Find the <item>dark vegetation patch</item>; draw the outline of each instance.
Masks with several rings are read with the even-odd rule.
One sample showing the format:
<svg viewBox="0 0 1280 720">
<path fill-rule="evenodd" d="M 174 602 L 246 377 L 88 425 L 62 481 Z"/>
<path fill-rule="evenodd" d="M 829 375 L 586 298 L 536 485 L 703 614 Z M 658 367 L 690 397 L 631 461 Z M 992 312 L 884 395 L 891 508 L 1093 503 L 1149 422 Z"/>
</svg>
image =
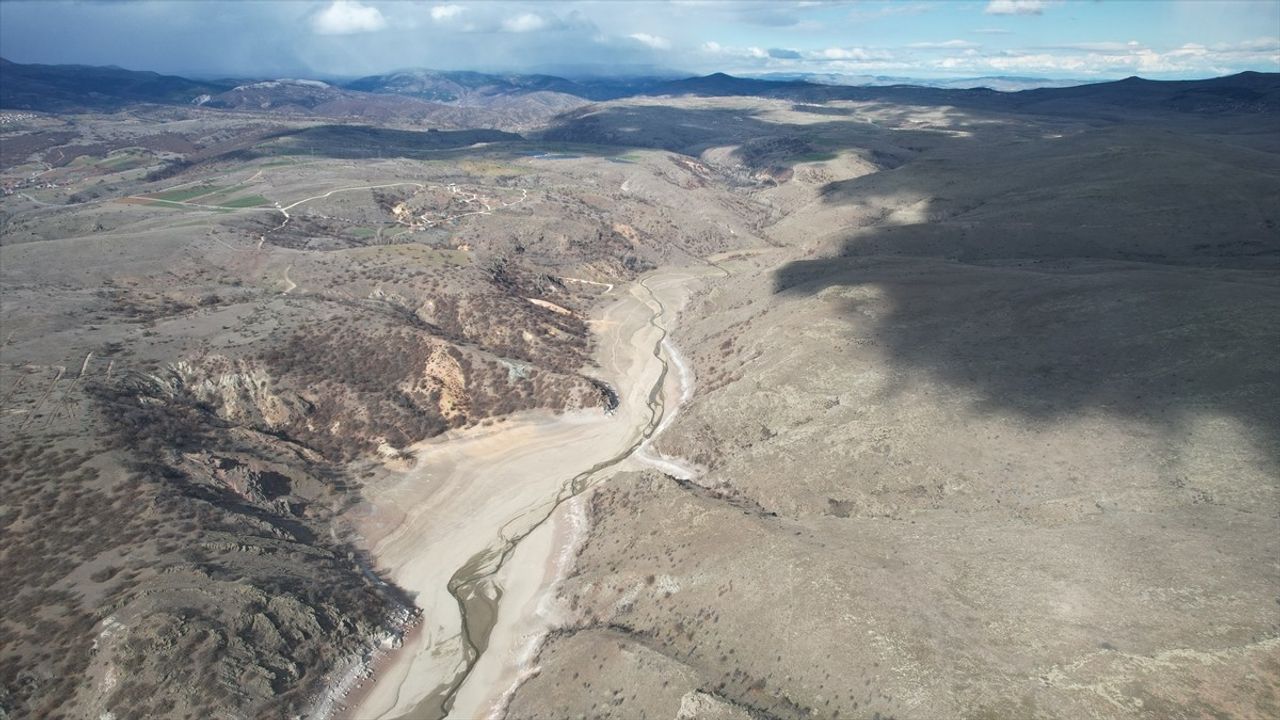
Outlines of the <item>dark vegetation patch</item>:
<svg viewBox="0 0 1280 720">
<path fill-rule="evenodd" d="M 253 716 L 283 716 L 302 711 L 326 669 L 379 628 L 400 599 L 364 577 L 345 547 L 328 538 L 327 509 L 348 489 L 336 467 L 300 457 L 274 438 L 237 435 L 189 395 L 168 396 L 143 376 L 129 376 L 123 383 L 91 385 L 90 393 L 107 433 L 91 450 L 50 453 L 36 437 L 22 440 L 5 454 L 6 490 L 22 498 L 21 515 L 5 525 L 4 571 L 29 591 L 11 598 L 3 616 L 12 619 L 46 617 L 24 631 L 7 622 L 4 659 L 5 706 L 41 717 L 74 700 L 89 664 L 114 666 L 119 683 L 103 705 L 121 718 L 208 716 L 231 706 Z M 235 461 L 203 462 L 223 455 L 287 463 L 292 477 L 276 472 L 262 473 L 264 494 L 253 498 L 223 484 L 210 467 L 228 468 Z M 70 591 L 73 575 L 95 566 L 90 578 L 104 587 L 96 601 Z M 298 487 L 310 488 L 308 498 L 288 495 Z M 201 677 L 208 682 L 174 682 L 175 677 Z M 32 649 L 60 647 L 58 654 Z"/>
<path fill-rule="evenodd" d="M 790 136 L 755 138 L 743 143 L 735 150 L 735 154 L 745 166 L 756 169 L 772 169 L 785 168 L 797 162 L 810 162 L 833 159 L 834 154 L 819 150 L 813 142 L 806 138 Z"/>
<path fill-rule="evenodd" d="M 69 131 L 38 131 L 5 137 L 0 144 L 0 168 L 8 168 L 26 162 L 30 156 L 48 149 L 60 146 L 78 137 L 78 133 Z"/>
<path fill-rule="evenodd" d="M 283 133 L 256 150 L 263 154 L 310 154 L 338 158 L 425 158 L 440 150 L 461 148 L 480 143 L 518 142 L 524 140 L 520 135 L 496 130 L 418 131 L 399 130 L 357 125 L 321 125 Z"/>
<path fill-rule="evenodd" d="M 147 151 L 180 154 L 195 153 L 199 148 L 192 140 L 181 134 L 170 132 L 162 132 L 149 135 L 139 135 L 105 142 L 83 143 L 71 145 L 59 145 L 44 154 L 44 161 L 55 167 L 63 167 L 69 165 L 78 157 L 105 158 L 112 152 L 129 148 L 140 148 Z"/>
<path fill-rule="evenodd" d="M 0 70 L 4 76 L 4 82 L 0 84 L 0 107 L 57 112 L 118 109 L 132 103 L 161 103 L 186 104 L 200 94 L 222 92 L 230 87 L 217 83 L 199 82 L 176 76 L 161 75 L 153 72 L 133 71 L 112 67 L 94 67 L 79 65 L 20 64 L 0 59 Z"/>
<path fill-rule="evenodd" d="M 375 450 L 378 437 L 399 448 L 448 430 L 512 412 L 540 407 L 564 408 L 595 401 L 591 385 L 583 378 L 530 365 L 517 372 L 491 355 L 445 343 L 428 330 L 372 325 L 363 327 L 304 327 L 264 354 L 263 360 L 282 389 L 295 392 L 307 402 L 307 412 L 285 430 L 289 436 L 334 460 L 347 460 Z"/>
</svg>

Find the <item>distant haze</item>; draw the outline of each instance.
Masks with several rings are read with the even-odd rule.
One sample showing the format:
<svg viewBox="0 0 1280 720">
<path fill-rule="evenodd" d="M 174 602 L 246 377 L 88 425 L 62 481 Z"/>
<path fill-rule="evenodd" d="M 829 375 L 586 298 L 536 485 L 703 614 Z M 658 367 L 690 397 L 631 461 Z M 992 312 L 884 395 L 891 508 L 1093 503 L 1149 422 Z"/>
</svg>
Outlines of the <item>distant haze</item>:
<svg viewBox="0 0 1280 720">
<path fill-rule="evenodd" d="M 1007 75 L 1098 80 L 1136 75 L 1166 79 L 1216 76 L 1247 70 L 1280 72 L 1280 3 L 1273 0 L 1149 2 L 1069 2 L 1057 0 L 976 0 L 972 2 L 753 2 L 379 2 L 368 0 L 273 2 L 168 2 L 161 0 L 110 2 L 33 2 L 9 0 L 0 3 L 0 54 L 15 62 L 96 64 L 200 76 L 279 77 L 353 77 L 409 67 L 557 73 L 572 76 L 700 73 L 721 71 L 742 75 L 774 73 L 933 78 Z"/>
</svg>

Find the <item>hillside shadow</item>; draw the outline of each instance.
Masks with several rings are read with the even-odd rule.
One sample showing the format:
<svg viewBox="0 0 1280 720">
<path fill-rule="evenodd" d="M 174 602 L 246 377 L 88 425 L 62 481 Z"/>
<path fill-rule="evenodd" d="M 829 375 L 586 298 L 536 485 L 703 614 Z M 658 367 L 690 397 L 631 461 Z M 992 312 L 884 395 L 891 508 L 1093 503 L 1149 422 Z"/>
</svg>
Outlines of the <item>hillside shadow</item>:
<svg viewBox="0 0 1280 720">
<path fill-rule="evenodd" d="M 735 160 L 753 168 L 830 159 L 831 153 L 842 150 L 858 150 L 870 154 L 879 150 L 889 157 L 938 142 L 942 135 L 937 129 L 905 127 L 893 130 L 869 121 L 854 121 L 842 112 L 830 116 L 833 119 L 813 119 L 825 117 L 817 113 L 796 111 L 792 106 L 760 107 L 673 107 L 664 105 L 619 105 L 571 112 L 559 118 L 556 125 L 532 137 L 543 142 L 572 142 L 599 146 L 660 149 L 696 157 L 714 147 L 739 146 L 734 153 Z M 959 128 L 979 120 L 955 109 L 934 109 L 938 122 Z M 913 109 L 897 109 L 894 116 L 881 118 L 890 123 L 903 123 Z M 795 122 L 787 122 L 780 111 L 788 107 L 795 115 Z"/>
<path fill-rule="evenodd" d="M 507 159 L 532 156 L 573 157 L 577 156 L 614 157 L 626 152 L 624 147 L 587 144 L 550 143 L 530 140 L 518 134 L 488 129 L 444 130 L 405 130 L 354 124 L 332 124 L 266 132 L 172 160 L 148 174 L 147 181 L 157 181 L 176 177 L 198 167 L 212 163 L 247 162 L 262 159 L 293 157 L 357 160 L 382 159 L 409 159 L 444 161 L 487 157 Z"/>
<path fill-rule="evenodd" d="M 1037 421 L 1056 421 L 1097 412 L 1140 419 L 1173 433 L 1188 413 L 1226 414 L 1238 420 L 1274 458 L 1280 459 L 1280 415 L 1274 402 L 1280 378 L 1273 348 L 1280 346 L 1280 286 L 1247 278 L 1244 273 L 1143 267 L 1127 263 L 1077 261 L 1029 262 L 1013 267 L 986 267 L 936 259 L 868 257 L 804 261 L 790 264 L 777 274 L 778 292 L 797 295 L 870 286 L 883 296 L 888 309 L 869 330 L 859 324 L 859 340 L 872 342 L 903 377 L 928 376 L 976 399 L 977 408 L 986 412 L 1013 412 Z M 865 318 L 864 302 L 841 299 L 838 307 L 852 320 Z"/>
<path fill-rule="evenodd" d="M 651 147 L 692 155 L 723 146 L 779 148 L 767 162 L 783 162 L 808 148 L 857 151 L 875 160 L 882 172 L 825 184 L 813 213 L 834 208 L 865 211 L 817 217 L 870 218 L 862 227 L 849 226 L 831 258 L 795 261 L 776 271 L 774 290 L 786 294 L 816 294 L 874 287 L 882 301 L 870 324 L 866 300 L 835 299 L 860 341 L 871 341 L 905 379 L 923 374 L 970 398 L 981 412 L 1014 413 L 1034 422 L 1058 422 L 1098 413 L 1130 418 L 1159 429 L 1174 450 L 1183 442 L 1190 416 L 1218 415 L 1232 418 L 1275 461 L 1280 461 L 1280 413 L 1275 402 L 1280 376 L 1271 348 L 1280 346 L 1280 209 L 1268 199 L 1280 196 L 1280 158 L 1218 134 L 1203 136 L 1179 126 L 1000 118 L 949 108 L 865 107 L 875 122 L 860 122 L 842 108 L 806 108 L 796 113 L 814 118 L 788 124 L 762 110 L 638 105 L 579 113 L 543 135 L 544 139 Z"/>
<path fill-rule="evenodd" d="M 1186 137 L 1154 137 L 1138 128 L 1090 132 L 1056 147 L 1016 144 L 974 153 L 950 144 L 896 171 L 829 185 L 822 200 L 829 205 L 911 205 L 912 217 L 890 214 L 877 226 L 849 230 L 833 257 L 790 262 L 774 274 L 774 292 L 783 295 L 822 295 L 834 301 L 860 343 L 874 345 L 901 378 L 929 377 L 971 399 L 981 412 L 1017 414 L 1034 422 L 1057 422 L 1099 413 L 1138 420 L 1161 431 L 1173 454 L 1184 444 L 1191 418 L 1229 416 L 1275 466 L 1280 462 L 1280 365 L 1273 356 L 1280 340 L 1280 208 L 1267 200 L 1280 194 L 1280 162 L 1252 152 L 1233 153 Z"/>
</svg>

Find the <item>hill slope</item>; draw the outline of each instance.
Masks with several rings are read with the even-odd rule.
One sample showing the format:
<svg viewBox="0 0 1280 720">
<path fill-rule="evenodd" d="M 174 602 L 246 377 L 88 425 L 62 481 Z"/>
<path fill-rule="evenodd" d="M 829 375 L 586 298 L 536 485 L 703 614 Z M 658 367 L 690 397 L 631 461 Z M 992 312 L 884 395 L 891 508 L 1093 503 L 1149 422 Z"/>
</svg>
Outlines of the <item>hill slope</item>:
<svg viewBox="0 0 1280 720">
<path fill-rule="evenodd" d="M 181 77 L 142 71 L 131 71 L 118 68 L 75 65 L 18 64 L 0 58 L 0 107 L 44 111 L 65 111 L 77 109 L 114 109 L 133 103 L 184 104 L 203 94 L 218 93 L 231 89 L 229 85 L 191 80 Z"/>
<path fill-rule="evenodd" d="M 54 111 L 119 108 L 129 103 L 185 104 L 195 102 L 223 108 L 292 111 L 328 116 L 363 116 L 381 118 L 400 114 L 422 116 L 440 105 L 493 108 L 542 119 L 587 102 L 638 96 L 693 95 L 713 97 L 750 96 L 781 98 L 813 103 L 847 100 L 954 106 L 975 109 L 1064 114 L 1085 114 L 1118 110 L 1211 113 L 1280 112 L 1280 74 L 1251 72 L 1204 80 L 1156 81 L 1137 78 L 1068 87 L 1041 88 L 1004 93 L 982 87 L 959 89 L 910 85 L 864 86 L 824 85 L 805 81 L 742 78 L 720 73 L 674 80 L 652 78 L 575 81 L 548 75 L 493 74 L 415 69 L 365 77 L 337 86 L 306 80 L 277 80 L 235 85 L 105 67 L 66 65 L 23 65 L 0 59 L 0 107 Z"/>
</svg>

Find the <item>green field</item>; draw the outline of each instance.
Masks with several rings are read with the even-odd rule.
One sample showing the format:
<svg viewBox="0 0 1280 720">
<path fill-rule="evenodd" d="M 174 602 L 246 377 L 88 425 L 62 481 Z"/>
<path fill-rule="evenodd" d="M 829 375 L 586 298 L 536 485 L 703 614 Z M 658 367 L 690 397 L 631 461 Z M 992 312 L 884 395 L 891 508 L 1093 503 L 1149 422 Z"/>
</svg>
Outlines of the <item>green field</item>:
<svg viewBox="0 0 1280 720">
<path fill-rule="evenodd" d="M 174 202 L 184 202 L 220 191 L 226 188 L 219 186 L 202 185 L 196 187 L 178 190 L 174 190 L 153 194 L 149 196 L 156 199 Z"/>
<path fill-rule="evenodd" d="M 616 163 L 631 164 L 637 163 L 643 159 L 643 154 L 633 151 L 631 151 L 609 158 L 609 160 Z"/>
<path fill-rule="evenodd" d="M 260 195 L 251 195 L 225 201 L 217 202 L 219 206 L 227 208 L 246 208 L 263 206 L 270 204 L 268 200 Z"/>
<path fill-rule="evenodd" d="M 120 158 L 115 158 L 99 163 L 98 166 L 111 171 L 122 171 L 143 166 L 146 164 L 146 160 L 142 158 L 132 157 L 122 157 Z"/>
<path fill-rule="evenodd" d="M 149 154 L 136 150 L 125 150 L 111 153 L 94 164 L 99 168 L 115 172 L 141 167 L 149 163 L 153 159 Z"/>
<path fill-rule="evenodd" d="M 149 200 L 148 207 L 166 208 L 178 211 L 199 212 L 206 212 L 229 213 L 233 212 L 232 208 L 221 207 L 217 206 L 201 206 L 184 204 L 180 201 L 165 200 L 149 197 L 144 199 Z"/>
</svg>

